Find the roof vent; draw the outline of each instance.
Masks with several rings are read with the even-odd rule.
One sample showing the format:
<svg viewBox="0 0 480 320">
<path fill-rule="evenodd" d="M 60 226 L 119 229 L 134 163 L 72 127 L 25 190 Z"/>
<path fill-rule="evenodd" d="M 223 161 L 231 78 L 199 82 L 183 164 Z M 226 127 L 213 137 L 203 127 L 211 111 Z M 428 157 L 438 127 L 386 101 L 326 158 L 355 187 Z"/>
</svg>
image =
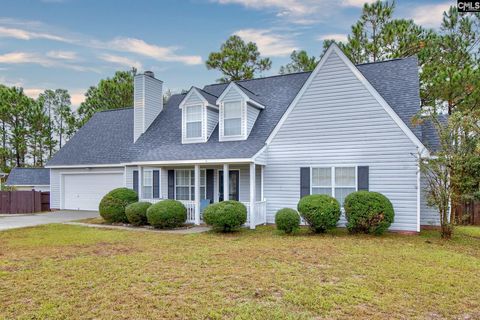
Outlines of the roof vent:
<svg viewBox="0 0 480 320">
<path fill-rule="evenodd" d="M 143 73 L 147 76 L 154 78 L 154 72 L 150 71 L 146 71 Z"/>
</svg>

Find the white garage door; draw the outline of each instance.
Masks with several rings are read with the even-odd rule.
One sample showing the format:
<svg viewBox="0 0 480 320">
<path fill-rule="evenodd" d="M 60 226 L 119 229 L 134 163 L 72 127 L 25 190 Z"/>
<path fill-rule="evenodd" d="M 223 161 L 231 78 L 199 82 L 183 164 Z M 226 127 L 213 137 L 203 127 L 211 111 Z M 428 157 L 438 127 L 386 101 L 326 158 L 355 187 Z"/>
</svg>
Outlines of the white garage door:
<svg viewBox="0 0 480 320">
<path fill-rule="evenodd" d="M 123 173 L 103 173 L 101 174 L 68 174 L 63 176 L 63 183 L 64 198 L 63 209 L 84 210 L 98 210 L 98 206 L 101 199 L 104 195 L 113 189 L 123 187 Z"/>
</svg>

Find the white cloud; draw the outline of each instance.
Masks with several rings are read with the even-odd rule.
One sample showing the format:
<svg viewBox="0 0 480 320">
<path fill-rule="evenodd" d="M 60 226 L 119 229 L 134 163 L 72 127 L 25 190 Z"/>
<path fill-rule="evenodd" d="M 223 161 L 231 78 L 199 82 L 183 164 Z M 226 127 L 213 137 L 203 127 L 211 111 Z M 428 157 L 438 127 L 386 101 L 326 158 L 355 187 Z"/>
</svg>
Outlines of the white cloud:
<svg viewBox="0 0 480 320">
<path fill-rule="evenodd" d="M 12 52 L 0 55 L 0 64 L 35 64 L 40 65 L 44 67 L 56 67 L 70 69 L 72 70 L 86 72 L 86 71 L 99 73 L 99 71 L 95 68 L 78 65 L 65 63 L 66 62 L 59 61 L 37 53 L 19 52 Z"/>
<path fill-rule="evenodd" d="M 18 52 L 5 53 L 7 54 L 0 55 L 0 63 L 7 64 L 24 64 L 29 63 L 38 64 L 44 66 L 52 66 L 53 62 L 45 58 L 40 55 L 34 53 Z"/>
<path fill-rule="evenodd" d="M 276 33 L 271 30 L 267 29 L 243 29 L 235 32 L 234 34 L 240 36 L 243 40 L 248 41 L 254 42 L 256 43 L 261 54 L 267 56 L 286 56 L 290 55 L 292 51 L 297 49 L 293 41 L 288 35 Z"/>
<path fill-rule="evenodd" d="M 452 3 L 442 3 L 444 4 L 430 5 L 426 5 L 414 7 L 410 13 L 410 15 L 416 23 L 421 25 L 425 27 L 435 28 L 439 27 L 442 21 L 443 17 L 443 12 L 448 10 Z"/>
<path fill-rule="evenodd" d="M 85 96 L 84 94 L 85 90 L 75 90 L 71 92 L 70 93 L 71 97 L 71 101 L 73 108 L 73 109 L 77 109 L 80 105 L 81 103 L 85 101 Z"/>
<path fill-rule="evenodd" d="M 36 88 L 24 88 L 24 93 L 28 96 L 35 99 L 39 96 L 39 94 L 44 92 L 45 90 L 46 89 Z"/>
<path fill-rule="evenodd" d="M 304 15 L 309 13 L 309 4 L 322 2 L 318 1 L 284 0 L 217 0 L 215 1 L 221 4 L 239 4 L 244 6 L 248 8 L 257 9 L 272 9 L 276 10 L 278 15 L 282 16 L 289 15 Z"/>
<path fill-rule="evenodd" d="M 348 39 L 346 34 L 326 34 L 322 35 L 321 34 L 318 38 L 317 36 L 317 40 L 321 41 L 328 40 L 334 40 L 338 42 L 346 42 Z"/>
<path fill-rule="evenodd" d="M 71 42 L 67 39 L 53 34 L 35 32 L 22 29 L 4 27 L 0 26 L 0 37 L 14 38 L 23 40 L 40 39 L 44 39 L 63 42 Z"/>
<path fill-rule="evenodd" d="M 190 65 L 202 64 L 202 58 L 199 56 L 181 55 L 177 53 L 178 47 L 162 47 L 152 44 L 147 43 L 141 39 L 131 38 L 117 38 L 105 44 L 108 48 L 120 51 L 133 53 L 151 58 L 161 62 L 178 62 Z"/>
<path fill-rule="evenodd" d="M 289 22 L 297 24 L 312 24 L 329 18 L 343 7 L 362 7 L 365 2 L 372 2 L 375 0 L 343 0 L 339 1 L 325 0 L 212 0 L 210 1 L 225 5 L 235 4 L 237 5 L 241 5 L 249 9 L 260 10 L 270 10 L 283 19 L 287 19 Z"/>
<path fill-rule="evenodd" d="M 377 0 L 344 0 L 340 3 L 342 3 L 342 6 L 349 7 L 363 7 L 365 3 L 372 3 L 376 1 Z"/>
<path fill-rule="evenodd" d="M 72 51 L 48 51 L 46 55 L 51 58 L 55 59 L 68 60 L 77 60 L 78 58 L 77 53 Z"/>
<path fill-rule="evenodd" d="M 119 65 L 125 66 L 131 68 L 129 67 L 134 67 L 139 70 L 143 69 L 142 65 L 140 62 L 126 57 L 108 54 L 102 54 L 100 57 L 102 60 L 113 63 Z"/>
</svg>

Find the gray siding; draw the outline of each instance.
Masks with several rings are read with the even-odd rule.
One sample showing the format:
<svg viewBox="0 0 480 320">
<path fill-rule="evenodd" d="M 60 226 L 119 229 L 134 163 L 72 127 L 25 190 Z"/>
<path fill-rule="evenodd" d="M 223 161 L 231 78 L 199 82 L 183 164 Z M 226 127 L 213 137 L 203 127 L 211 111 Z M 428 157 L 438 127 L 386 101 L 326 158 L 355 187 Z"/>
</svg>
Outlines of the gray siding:
<svg viewBox="0 0 480 320">
<path fill-rule="evenodd" d="M 162 110 L 163 110 L 163 102 L 162 83 L 160 80 L 141 74 L 134 77 L 134 141 L 136 141 L 140 135 L 144 133 Z"/>
<path fill-rule="evenodd" d="M 260 110 L 259 109 L 249 105 L 247 107 L 247 136 L 249 135 L 251 131 L 260 112 Z"/>
<path fill-rule="evenodd" d="M 143 120 L 144 114 L 144 90 L 143 77 L 138 76 L 134 78 L 134 137 L 134 141 L 136 141 L 140 135 L 144 132 Z"/>
<path fill-rule="evenodd" d="M 207 140 L 209 139 L 214 130 L 218 123 L 219 119 L 219 113 L 218 111 L 213 109 L 214 108 L 207 108 Z"/>
<path fill-rule="evenodd" d="M 416 183 L 416 147 L 352 72 L 335 53 L 332 53 L 304 93 L 268 147 L 268 164 L 265 168 L 265 197 L 267 201 L 267 222 L 273 222 L 276 211 L 283 207 L 296 208 L 300 193 L 300 167 L 311 166 L 361 165 L 370 167 L 370 190 L 380 192 L 387 196 L 393 203 L 396 215 L 392 229 L 416 231 L 417 226 Z"/>
<path fill-rule="evenodd" d="M 427 205 L 426 194 L 426 185 L 427 187 L 426 179 L 425 179 L 422 174 L 421 181 L 421 212 L 420 219 L 421 225 L 432 225 L 437 226 L 440 224 L 439 221 L 439 213 L 437 209 L 433 207 L 431 207 Z"/>
<path fill-rule="evenodd" d="M 74 173 L 105 172 L 118 172 L 122 171 L 123 173 L 124 168 L 119 167 L 119 168 L 106 167 L 104 168 L 93 168 L 89 169 L 85 168 L 79 168 L 57 169 L 50 169 L 50 207 L 53 209 L 59 209 L 61 202 L 61 173 Z"/>
<path fill-rule="evenodd" d="M 144 130 L 147 130 L 148 128 L 162 110 L 163 108 L 163 103 L 162 82 L 156 79 L 146 76 L 145 79 L 145 123 Z"/>
</svg>

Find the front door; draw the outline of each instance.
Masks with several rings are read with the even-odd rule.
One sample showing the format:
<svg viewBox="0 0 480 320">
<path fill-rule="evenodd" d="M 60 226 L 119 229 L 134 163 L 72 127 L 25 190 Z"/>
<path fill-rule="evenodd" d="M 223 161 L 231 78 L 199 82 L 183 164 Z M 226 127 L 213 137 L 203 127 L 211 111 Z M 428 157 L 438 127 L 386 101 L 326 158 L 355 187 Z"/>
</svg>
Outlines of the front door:
<svg viewBox="0 0 480 320">
<path fill-rule="evenodd" d="M 229 199 L 239 201 L 239 171 L 237 170 L 230 170 L 229 179 Z M 219 171 L 219 201 L 223 201 L 224 200 L 223 187 L 223 171 Z"/>
</svg>

